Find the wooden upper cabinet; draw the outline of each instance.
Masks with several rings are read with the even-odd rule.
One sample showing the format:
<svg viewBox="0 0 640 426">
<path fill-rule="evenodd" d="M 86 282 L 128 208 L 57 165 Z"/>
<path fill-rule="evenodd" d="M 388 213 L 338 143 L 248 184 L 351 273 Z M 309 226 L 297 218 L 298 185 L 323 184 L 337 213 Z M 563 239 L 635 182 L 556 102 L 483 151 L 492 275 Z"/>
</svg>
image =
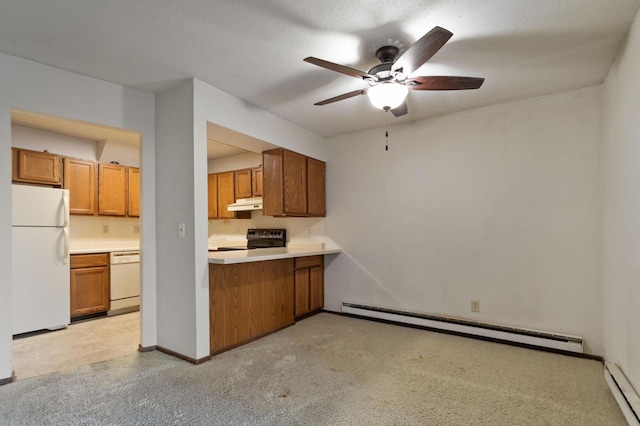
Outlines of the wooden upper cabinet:
<svg viewBox="0 0 640 426">
<path fill-rule="evenodd" d="M 252 173 L 251 169 L 244 169 L 242 170 L 238 170 L 234 172 L 235 176 L 235 199 L 246 198 L 252 198 Z"/>
<path fill-rule="evenodd" d="M 208 174 L 208 219 L 218 219 L 218 202 L 217 189 L 218 183 L 217 178 L 217 174 Z"/>
<path fill-rule="evenodd" d="M 307 215 L 307 158 L 303 155 L 291 151 L 285 150 L 283 153 L 283 167 L 284 189 L 284 213 L 290 215 Z"/>
<path fill-rule="evenodd" d="M 99 215 L 123 216 L 127 215 L 128 188 L 127 179 L 127 168 L 123 166 L 109 163 L 99 163 Z"/>
<path fill-rule="evenodd" d="M 307 158 L 307 182 L 308 214 L 312 216 L 326 216 L 326 165 L 324 162 L 311 158 Z"/>
<path fill-rule="evenodd" d="M 127 213 L 129 217 L 140 217 L 140 172 L 139 168 L 130 167 L 127 169 L 128 191 L 128 200 Z"/>
<path fill-rule="evenodd" d="M 325 163 L 285 149 L 279 148 L 263 152 L 263 214 L 274 216 L 325 216 Z"/>
<path fill-rule="evenodd" d="M 64 171 L 63 188 L 69 189 L 69 214 L 93 215 L 97 213 L 96 198 L 96 188 L 97 184 L 96 177 L 96 162 L 67 158 L 63 159 Z"/>
<path fill-rule="evenodd" d="M 227 205 L 231 204 L 235 202 L 235 198 L 234 171 L 228 172 L 218 173 L 218 187 L 217 191 L 218 201 L 218 218 L 223 219 L 232 219 L 236 218 L 235 212 L 227 210 Z"/>
<path fill-rule="evenodd" d="M 263 194 L 263 171 L 262 167 L 251 168 L 252 176 L 252 191 L 253 197 L 261 197 Z"/>
<path fill-rule="evenodd" d="M 62 184 L 61 167 L 61 157 L 57 155 L 46 152 L 41 152 L 15 148 L 12 149 L 13 161 L 12 180 L 18 182 L 38 183 L 57 186 Z"/>
</svg>

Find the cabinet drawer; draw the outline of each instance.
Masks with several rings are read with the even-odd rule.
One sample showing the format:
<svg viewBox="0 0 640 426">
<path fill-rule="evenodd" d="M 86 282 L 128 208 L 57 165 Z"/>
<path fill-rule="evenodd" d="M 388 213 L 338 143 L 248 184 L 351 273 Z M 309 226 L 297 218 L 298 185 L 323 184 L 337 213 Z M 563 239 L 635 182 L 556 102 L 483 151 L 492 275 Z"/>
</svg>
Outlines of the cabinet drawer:
<svg viewBox="0 0 640 426">
<path fill-rule="evenodd" d="M 70 266 L 71 269 L 102 266 L 109 266 L 109 253 L 99 253 L 97 254 L 93 254 L 71 255 Z"/>
<path fill-rule="evenodd" d="M 302 257 L 295 258 L 294 268 L 296 269 L 303 268 L 307 268 L 317 266 L 323 266 L 323 255 L 314 256 Z"/>
</svg>

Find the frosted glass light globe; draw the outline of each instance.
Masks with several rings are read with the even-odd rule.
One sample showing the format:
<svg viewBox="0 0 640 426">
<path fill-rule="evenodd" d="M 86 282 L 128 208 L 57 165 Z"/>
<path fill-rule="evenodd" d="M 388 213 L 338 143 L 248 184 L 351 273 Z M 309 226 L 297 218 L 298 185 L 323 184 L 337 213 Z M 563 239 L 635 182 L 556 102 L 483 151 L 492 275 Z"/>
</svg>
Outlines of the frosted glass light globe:
<svg viewBox="0 0 640 426">
<path fill-rule="evenodd" d="M 385 110 L 386 109 L 393 109 L 401 105 L 408 93 L 408 88 L 403 85 L 391 82 L 386 82 L 373 86 L 367 91 L 370 101 L 374 107 Z"/>
</svg>

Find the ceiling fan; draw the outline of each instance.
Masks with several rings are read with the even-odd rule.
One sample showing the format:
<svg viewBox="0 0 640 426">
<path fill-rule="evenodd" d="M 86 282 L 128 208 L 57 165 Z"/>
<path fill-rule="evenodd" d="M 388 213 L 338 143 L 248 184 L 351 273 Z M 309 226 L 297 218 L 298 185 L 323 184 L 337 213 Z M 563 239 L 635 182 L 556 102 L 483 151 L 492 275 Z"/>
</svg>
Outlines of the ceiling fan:
<svg viewBox="0 0 640 426">
<path fill-rule="evenodd" d="M 409 90 L 458 90 L 477 89 L 484 83 L 484 78 L 447 76 L 419 76 L 411 77 L 411 75 L 438 51 L 453 35 L 449 30 L 436 26 L 407 49 L 403 54 L 398 57 L 399 49 L 395 46 L 384 46 L 378 49 L 375 54 L 381 63 L 365 72 L 349 67 L 313 57 L 307 57 L 303 61 L 334 71 L 357 78 L 361 78 L 369 83 L 370 87 L 353 91 L 318 102 L 313 105 L 324 105 L 360 95 L 368 94 L 370 100 L 375 107 L 391 112 L 397 117 L 407 114 L 408 110 L 405 100 Z"/>
</svg>

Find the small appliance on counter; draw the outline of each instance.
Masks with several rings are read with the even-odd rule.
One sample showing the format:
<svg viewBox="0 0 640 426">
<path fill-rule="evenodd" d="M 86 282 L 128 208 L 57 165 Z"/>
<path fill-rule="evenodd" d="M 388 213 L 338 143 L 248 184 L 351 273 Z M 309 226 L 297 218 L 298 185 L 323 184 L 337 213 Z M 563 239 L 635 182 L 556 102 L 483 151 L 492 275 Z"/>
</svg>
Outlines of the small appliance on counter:
<svg viewBox="0 0 640 426">
<path fill-rule="evenodd" d="M 212 251 L 223 251 L 242 250 L 266 248 L 281 247 L 286 247 L 286 229 L 249 229 L 247 232 L 247 245 L 244 247 L 240 246 L 226 247 L 219 247 L 215 250 L 209 250 Z"/>
</svg>

